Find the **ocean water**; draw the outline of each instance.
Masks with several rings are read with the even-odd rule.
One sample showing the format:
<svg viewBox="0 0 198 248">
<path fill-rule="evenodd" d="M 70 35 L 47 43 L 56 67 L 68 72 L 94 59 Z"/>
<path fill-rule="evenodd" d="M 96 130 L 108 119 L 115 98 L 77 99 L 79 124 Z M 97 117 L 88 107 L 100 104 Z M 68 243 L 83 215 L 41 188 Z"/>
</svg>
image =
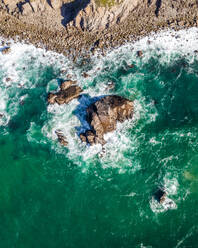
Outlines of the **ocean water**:
<svg viewBox="0 0 198 248">
<path fill-rule="evenodd" d="M 108 52 L 106 56 L 98 54 L 86 60 L 79 59 L 75 64 L 64 56 L 28 45 L 11 42 L 11 53 L 4 55 L 0 54 L 0 222 L 0 248 L 120 248 L 136 248 L 198 247 L 198 95 L 198 29 L 194 28 L 177 32 L 169 31 L 158 33 Z M 78 133 L 87 128 L 85 123 L 86 107 L 98 97 L 109 94 L 117 94 L 133 100 L 135 108 L 133 119 L 118 125 L 115 131 L 104 136 L 107 142 L 103 149 L 99 144 L 91 147 L 81 143 Z M 70 77 L 83 88 L 83 96 L 66 105 L 47 106 L 46 100 L 47 92 L 58 89 L 60 82 Z M 154 199 L 153 194 L 160 186 L 166 189 L 168 201 L 161 205 Z M 68 139 L 68 148 L 62 147 L 57 141 L 55 129 L 60 129 Z M 138 50 L 144 51 L 141 59 L 136 55 Z M 86 71 L 90 76 L 85 78 L 81 75 Z M 113 89 L 108 86 L 113 82 Z M 135 65 L 131 69 L 128 65 Z"/>
</svg>

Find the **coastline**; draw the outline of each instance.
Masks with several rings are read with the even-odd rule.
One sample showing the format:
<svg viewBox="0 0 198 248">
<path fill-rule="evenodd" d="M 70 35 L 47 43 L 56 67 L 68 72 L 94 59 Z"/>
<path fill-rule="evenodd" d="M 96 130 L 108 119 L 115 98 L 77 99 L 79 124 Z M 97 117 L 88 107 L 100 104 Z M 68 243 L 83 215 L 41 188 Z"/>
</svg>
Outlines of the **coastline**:
<svg viewBox="0 0 198 248">
<path fill-rule="evenodd" d="M 35 20 L 35 23 L 29 22 L 24 22 L 14 16 L 10 15 L 5 11 L 1 11 L 0 20 L 0 36 L 8 39 L 12 39 L 35 45 L 37 47 L 41 47 L 51 51 L 63 54 L 70 57 L 75 61 L 78 55 L 84 56 L 88 56 L 96 51 L 100 51 L 103 55 L 106 50 L 113 49 L 129 42 L 138 40 L 138 39 L 148 35 L 153 32 L 157 32 L 168 29 L 179 30 L 192 27 L 198 27 L 198 22 L 196 10 L 194 7 L 191 11 L 192 13 L 187 16 L 185 15 L 173 18 L 162 17 L 158 18 L 154 14 L 153 10 L 141 8 L 140 5 L 132 15 L 129 15 L 127 19 L 120 23 L 103 30 L 91 31 L 84 31 L 72 26 L 66 27 L 60 27 L 55 28 L 55 26 L 50 24 L 46 26 Z M 144 18 L 139 18 L 140 15 Z"/>
</svg>

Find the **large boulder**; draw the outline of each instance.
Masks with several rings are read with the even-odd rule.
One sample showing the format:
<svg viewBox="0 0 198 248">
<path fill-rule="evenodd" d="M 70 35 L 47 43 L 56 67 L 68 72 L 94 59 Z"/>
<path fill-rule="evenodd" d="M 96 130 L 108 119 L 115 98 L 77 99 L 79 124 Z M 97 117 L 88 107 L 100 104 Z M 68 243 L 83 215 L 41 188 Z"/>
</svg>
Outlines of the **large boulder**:
<svg viewBox="0 0 198 248">
<path fill-rule="evenodd" d="M 87 120 L 90 125 L 93 129 L 89 131 L 80 135 L 80 137 L 82 141 L 86 141 L 92 145 L 98 143 L 105 144 L 104 138 L 104 134 L 115 130 L 116 128 L 117 121 L 122 122 L 133 117 L 133 102 L 127 99 L 120 96 L 112 95 L 109 96 L 106 96 L 97 101 L 91 105 L 87 108 Z"/>
<path fill-rule="evenodd" d="M 48 102 L 49 104 L 53 104 L 58 103 L 59 105 L 63 104 L 67 104 L 68 103 L 72 100 L 79 97 L 79 96 L 82 91 L 82 89 L 78 86 L 77 86 L 75 81 L 68 80 L 70 81 L 68 81 L 63 82 L 60 86 L 60 91 L 56 93 L 49 93 L 48 96 Z"/>
</svg>

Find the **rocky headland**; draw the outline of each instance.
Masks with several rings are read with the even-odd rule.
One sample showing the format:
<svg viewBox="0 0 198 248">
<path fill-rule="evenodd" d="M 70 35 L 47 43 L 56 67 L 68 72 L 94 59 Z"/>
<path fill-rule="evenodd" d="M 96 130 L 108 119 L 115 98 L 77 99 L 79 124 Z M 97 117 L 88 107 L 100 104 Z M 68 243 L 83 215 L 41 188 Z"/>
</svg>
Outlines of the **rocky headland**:
<svg viewBox="0 0 198 248">
<path fill-rule="evenodd" d="M 194 26 L 198 26 L 198 0 L 133 0 L 82 0 L 26 0 L 22 1 L 4 0 L 0 0 L 0 36 L 8 38 L 16 38 L 34 44 L 34 45 L 68 55 L 85 52 L 89 51 L 93 52 L 98 49 L 103 51 L 107 48 L 112 48 L 120 45 L 126 42 L 148 34 L 152 31 L 169 28 L 176 29 L 186 28 Z"/>
</svg>

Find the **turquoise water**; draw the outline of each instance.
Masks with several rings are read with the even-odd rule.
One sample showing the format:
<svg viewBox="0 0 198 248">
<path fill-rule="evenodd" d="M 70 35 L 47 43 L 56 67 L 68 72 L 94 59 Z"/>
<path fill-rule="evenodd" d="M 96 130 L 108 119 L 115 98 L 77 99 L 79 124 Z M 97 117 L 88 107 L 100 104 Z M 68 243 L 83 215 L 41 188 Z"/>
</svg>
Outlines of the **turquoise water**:
<svg viewBox="0 0 198 248">
<path fill-rule="evenodd" d="M 63 56 L 27 45 L 12 43 L 12 53 L 7 55 L 0 55 L 0 112 L 3 116 L 0 120 L 0 248 L 11 248 L 51 248 L 124 247 L 197 247 L 198 235 L 198 214 L 197 210 L 198 200 L 198 157 L 197 153 L 198 131 L 198 54 L 193 51 L 198 50 L 198 32 L 196 28 L 176 33 L 166 32 L 148 37 L 110 52 L 104 57 L 96 55 L 90 59 L 74 64 Z M 81 143 L 78 136 L 78 131 L 86 128 L 83 120 L 86 108 L 94 98 L 106 94 L 117 94 L 134 100 L 135 111 L 133 119 L 119 125 L 115 132 L 106 135 L 107 143 L 103 152 L 101 145 L 89 147 Z M 57 89 L 61 79 L 65 79 L 70 75 L 84 90 L 82 98 L 63 106 L 47 106 L 46 101 L 47 92 Z M 164 187 L 173 204 L 171 208 L 158 204 L 152 196 L 158 187 Z M 69 143 L 66 149 L 58 144 L 55 129 L 61 129 Z M 136 56 L 137 50 L 142 50 L 144 55 L 141 59 Z M 114 81 L 115 89 L 108 89 L 108 83 Z M 83 78 L 81 74 L 86 71 L 91 77 Z M 128 68 L 131 63 L 134 68 Z"/>
</svg>

